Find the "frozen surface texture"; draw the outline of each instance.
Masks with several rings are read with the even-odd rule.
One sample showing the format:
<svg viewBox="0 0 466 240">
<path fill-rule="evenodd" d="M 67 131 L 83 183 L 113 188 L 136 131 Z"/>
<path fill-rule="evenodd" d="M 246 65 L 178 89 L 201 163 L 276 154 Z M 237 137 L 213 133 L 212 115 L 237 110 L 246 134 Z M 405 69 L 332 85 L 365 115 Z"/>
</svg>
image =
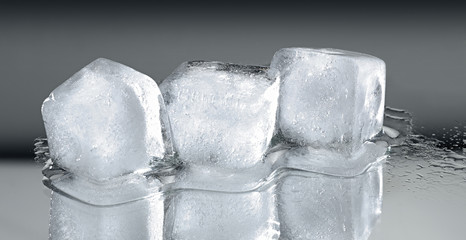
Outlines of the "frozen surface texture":
<svg viewBox="0 0 466 240">
<path fill-rule="evenodd" d="M 333 49 L 284 48 L 275 53 L 271 64 L 269 73 L 271 76 L 280 75 L 282 83 L 280 91 L 279 114 L 278 120 L 281 133 L 286 140 L 301 145 L 310 145 L 316 147 L 334 148 L 340 151 L 350 152 L 362 145 L 364 141 L 370 139 L 382 130 L 385 88 L 385 65 L 383 61 L 375 57 L 359 53 Z"/>
<path fill-rule="evenodd" d="M 172 126 L 174 147 L 183 161 L 190 164 L 216 166 L 222 168 L 238 169 L 251 167 L 261 161 L 274 132 L 279 90 L 279 82 L 267 76 L 265 67 L 247 66 L 215 62 L 196 61 L 184 63 L 160 85 Z"/>
<path fill-rule="evenodd" d="M 51 156 L 59 166 L 75 174 L 82 175 L 98 180 L 108 179 L 149 167 L 149 163 L 155 159 L 162 159 L 170 147 L 169 141 L 168 134 L 167 121 L 164 115 L 163 99 L 157 85 L 151 78 L 124 65 L 102 58 L 94 61 L 82 69 L 53 91 L 43 104 L 42 113 L 46 129 Z"/>
</svg>

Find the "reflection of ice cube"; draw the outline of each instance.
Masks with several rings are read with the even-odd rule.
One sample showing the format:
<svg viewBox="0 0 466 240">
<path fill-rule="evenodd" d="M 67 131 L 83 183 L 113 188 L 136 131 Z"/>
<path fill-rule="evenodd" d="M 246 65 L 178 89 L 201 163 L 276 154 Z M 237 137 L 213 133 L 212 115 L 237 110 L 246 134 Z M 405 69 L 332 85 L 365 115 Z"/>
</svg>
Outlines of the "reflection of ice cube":
<svg viewBox="0 0 466 240">
<path fill-rule="evenodd" d="M 271 139 L 274 129 L 278 97 L 278 81 L 267 77 L 265 67 L 245 66 L 215 62 L 208 62 L 196 61 L 184 63 L 161 84 L 160 88 L 163 94 L 172 125 L 174 145 L 181 159 L 189 163 L 195 163 L 199 165 L 215 165 L 220 167 L 233 168 L 237 169 L 252 166 L 260 161 Z"/>
<path fill-rule="evenodd" d="M 163 200 L 158 196 L 114 206 L 91 206 L 54 192 L 51 201 L 50 226 L 50 239 L 55 240 L 71 240 L 87 240 L 92 239 L 96 240 L 113 239 L 136 239 L 163 240 Z"/>
<path fill-rule="evenodd" d="M 195 240 L 200 239 L 243 239 L 247 240 L 264 239 L 278 239 L 279 235 L 279 225 L 275 205 L 275 201 L 273 191 L 261 192 L 255 192 L 233 193 L 192 190 L 177 193 L 171 197 L 167 206 L 168 208 L 165 219 L 164 231 L 164 239 L 183 240 L 191 239 Z"/>
<path fill-rule="evenodd" d="M 52 195 L 50 215 L 50 238 L 54 240 L 69 239 L 83 240 L 92 239 L 142 239 L 161 240 L 163 236 L 164 202 L 163 195 L 160 191 L 162 184 L 157 177 L 145 176 L 138 174 L 131 174 L 105 181 L 90 181 L 85 177 L 68 173 L 63 175 L 56 175 L 49 179 L 44 180 L 44 183 L 54 191 Z"/>
<path fill-rule="evenodd" d="M 281 132 L 287 140 L 301 145 L 328 146 L 343 150 L 351 151 L 358 147 L 366 140 L 374 136 L 382 130 L 385 86 L 385 65 L 383 61 L 372 56 L 353 52 L 333 49 L 318 49 L 288 48 L 277 51 L 273 58 L 270 69 L 270 75 L 280 74 L 282 82 L 280 91 L 279 116 L 279 124 Z"/>
<path fill-rule="evenodd" d="M 277 187 L 279 220 L 280 218 L 281 239 L 367 239 L 381 212 L 382 194 L 382 163 L 376 159 L 383 160 L 383 144 L 379 146 L 371 144 L 368 148 L 362 147 L 370 152 L 362 154 L 356 158 L 364 158 L 378 155 L 378 158 L 364 159 L 348 159 L 355 164 L 338 166 L 343 161 L 334 161 L 335 154 L 331 154 L 327 160 L 318 149 L 314 152 L 311 148 L 291 150 L 283 155 L 283 167 L 294 169 L 299 171 L 292 171 L 280 181 Z M 305 165 L 306 158 L 312 162 Z M 367 165 L 358 164 L 362 162 L 371 163 Z M 317 166 L 314 170 L 311 166 Z M 343 175 L 348 172 L 348 176 Z"/>
<path fill-rule="evenodd" d="M 165 206 L 166 208 L 164 228 L 165 239 L 270 239 L 279 239 L 279 225 L 276 204 L 275 189 L 271 179 L 267 179 L 271 173 L 273 164 L 279 154 L 270 154 L 262 164 L 258 164 L 253 167 L 241 170 L 220 168 L 202 165 L 188 165 L 179 171 L 175 180 L 171 187 L 178 190 L 165 195 L 167 198 Z"/>
<path fill-rule="evenodd" d="M 162 119 L 163 101 L 159 90 L 155 82 L 149 77 L 121 64 L 105 59 L 97 59 L 82 69 L 53 91 L 43 104 L 42 112 L 46 129 L 51 156 L 59 166 L 79 175 L 84 175 L 98 180 L 111 178 L 143 168 L 147 168 L 152 158 L 163 158 L 165 151 L 165 144 L 162 136 L 165 131 Z"/>
</svg>

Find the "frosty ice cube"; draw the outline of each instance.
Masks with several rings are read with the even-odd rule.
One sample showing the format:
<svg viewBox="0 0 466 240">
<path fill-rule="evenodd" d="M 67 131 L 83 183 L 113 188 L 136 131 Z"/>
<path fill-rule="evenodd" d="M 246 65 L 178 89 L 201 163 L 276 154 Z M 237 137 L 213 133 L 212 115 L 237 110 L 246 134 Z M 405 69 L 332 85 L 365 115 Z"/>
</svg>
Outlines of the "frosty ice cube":
<svg viewBox="0 0 466 240">
<path fill-rule="evenodd" d="M 284 48 L 275 53 L 270 68 L 269 74 L 273 76 L 280 75 L 282 83 L 280 91 L 279 114 L 278 122 L 282 136 L 288 141 L 300 145 L 310 145 L 316 147 L 328 147 L 343 151 L 350 152 L 362 145 L 364 141 L 372 138 L 382 130 L 385 87 L 385 65 L 383 61 L 375 57 L 359 53 L 333 49 Z"/>
<path fill-rule="evenodd" d="M 182 160 L 187 163 L 201 165 L 214 165 L 219 167 L 235 169 L 248 168 L 260 162 L 271 140 L 274 130 L 278 97 L 279 83 L 273 78 L 267 77 L 266 67 L 246 66 L 216 62 L 193 61 L 184 63 L 175 70 L 160 86 L 166 104 L 172 127 L 174 147 Z"/>
<path fill-rule="evenodd" d="M 152 160 L 163 158 L 166 152 L 170 151 L 169 139 L 164 137 L 168 130 L 163 112 L 164 108 L 161 94 L 155 82 L 149 77 L 133 69 L 110 60 L 101 58 L 94 61 L 82 69 L 54 90 L 44 102 L 42 108 L 42 112 L 52 159 L 61 167 L 75 174 L 85 176 L 97 180 L 107 179 L 147 168 Z"/>
</svg>

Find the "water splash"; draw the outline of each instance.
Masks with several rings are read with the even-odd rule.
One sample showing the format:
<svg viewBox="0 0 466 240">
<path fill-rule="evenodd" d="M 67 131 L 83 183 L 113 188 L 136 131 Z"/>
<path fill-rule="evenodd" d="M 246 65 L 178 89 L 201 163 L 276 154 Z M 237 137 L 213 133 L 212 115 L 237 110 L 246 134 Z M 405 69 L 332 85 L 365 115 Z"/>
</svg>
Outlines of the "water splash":
<svg viewBox="0 0 466 240">
<path fill-rule="evenodd" d="M 389 143 L 390 147 L 390 155 L 387 160 L 387 164 L 385 172 L 386 180 L 386 189 L 388 193 L 396 187 L 398 192 L 401 185 L 404 190 L 411 191 L 428 190 L 432 188 L 441 188 L 449 185 L 448 189 L 456 192 L 455 188 L 466 188 L 466 156 L 460 144 L 460 139 L 465 133 L 458 127 L 442 135 L 447 136 L 452 132 L 454 137 L 448 137 L 449 142 L 433 138 L 436 134 L 432 137 L 428 137 L 417 133 L 413 130 L 413 119 L 411 114 L 404 110 L 387 107 L 385 112 L 384 127 L 384 134 L 381 138 Z"/>
</svg>

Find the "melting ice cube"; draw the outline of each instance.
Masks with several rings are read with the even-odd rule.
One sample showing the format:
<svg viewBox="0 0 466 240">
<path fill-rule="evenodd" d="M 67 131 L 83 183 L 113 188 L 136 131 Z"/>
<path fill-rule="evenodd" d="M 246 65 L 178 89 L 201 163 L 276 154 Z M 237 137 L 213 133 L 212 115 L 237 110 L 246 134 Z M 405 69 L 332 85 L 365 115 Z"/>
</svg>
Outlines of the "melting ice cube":
<svg viewBox="0 0 466 240">
<path fill-rule="evenodd" d="M 163 158 L 165 153 L 170 151 L 169 139 L 164 137 L 168 131 L 165 119 L 163 101 L 161 94 L 155 82 L 149 77 L 131 68 L 110 60 L 99 58 L 82 69 L 54 90 L 43 103 L 42 110 L 51 156 L 58 165 L 75 174 L 86 176 L 98 180 L 107 179 L 149 167 L 149 163 L 155 158 Z"/>
<path fill-rule="evenodd" d="M 371 138 L 381 131 L 383 120 L 385 85 L 385 65 L 383 61 L 375 57 L 359 53 L 333 49 L 284 48 L 275 53 L 270 68 L 270 75 L 280 75 L 282 82 L 280 91 L 279 114 L 278 122 L 283 137 L 289 141 L 302 145 L 309 145 L 317 147 L 330 147 L 349 152 L 361 146 L 364 141 Z"/>
<path fill-rule="evenodd" d="M 269 144 L 274 131 L 278 98 L 279 83 L 273 78 L 266 77 L 267 67 L 246 66 L 216 62 L 193 61 L 184 63 L 180 66 L 161 84 L 160 88 L 163 94 L 172 125 L 174 145 L 181 159 L 188 163 L 200 165 L 207 165 L 235 169 L 250 167 L 260 162 Z"/>
</svg>

